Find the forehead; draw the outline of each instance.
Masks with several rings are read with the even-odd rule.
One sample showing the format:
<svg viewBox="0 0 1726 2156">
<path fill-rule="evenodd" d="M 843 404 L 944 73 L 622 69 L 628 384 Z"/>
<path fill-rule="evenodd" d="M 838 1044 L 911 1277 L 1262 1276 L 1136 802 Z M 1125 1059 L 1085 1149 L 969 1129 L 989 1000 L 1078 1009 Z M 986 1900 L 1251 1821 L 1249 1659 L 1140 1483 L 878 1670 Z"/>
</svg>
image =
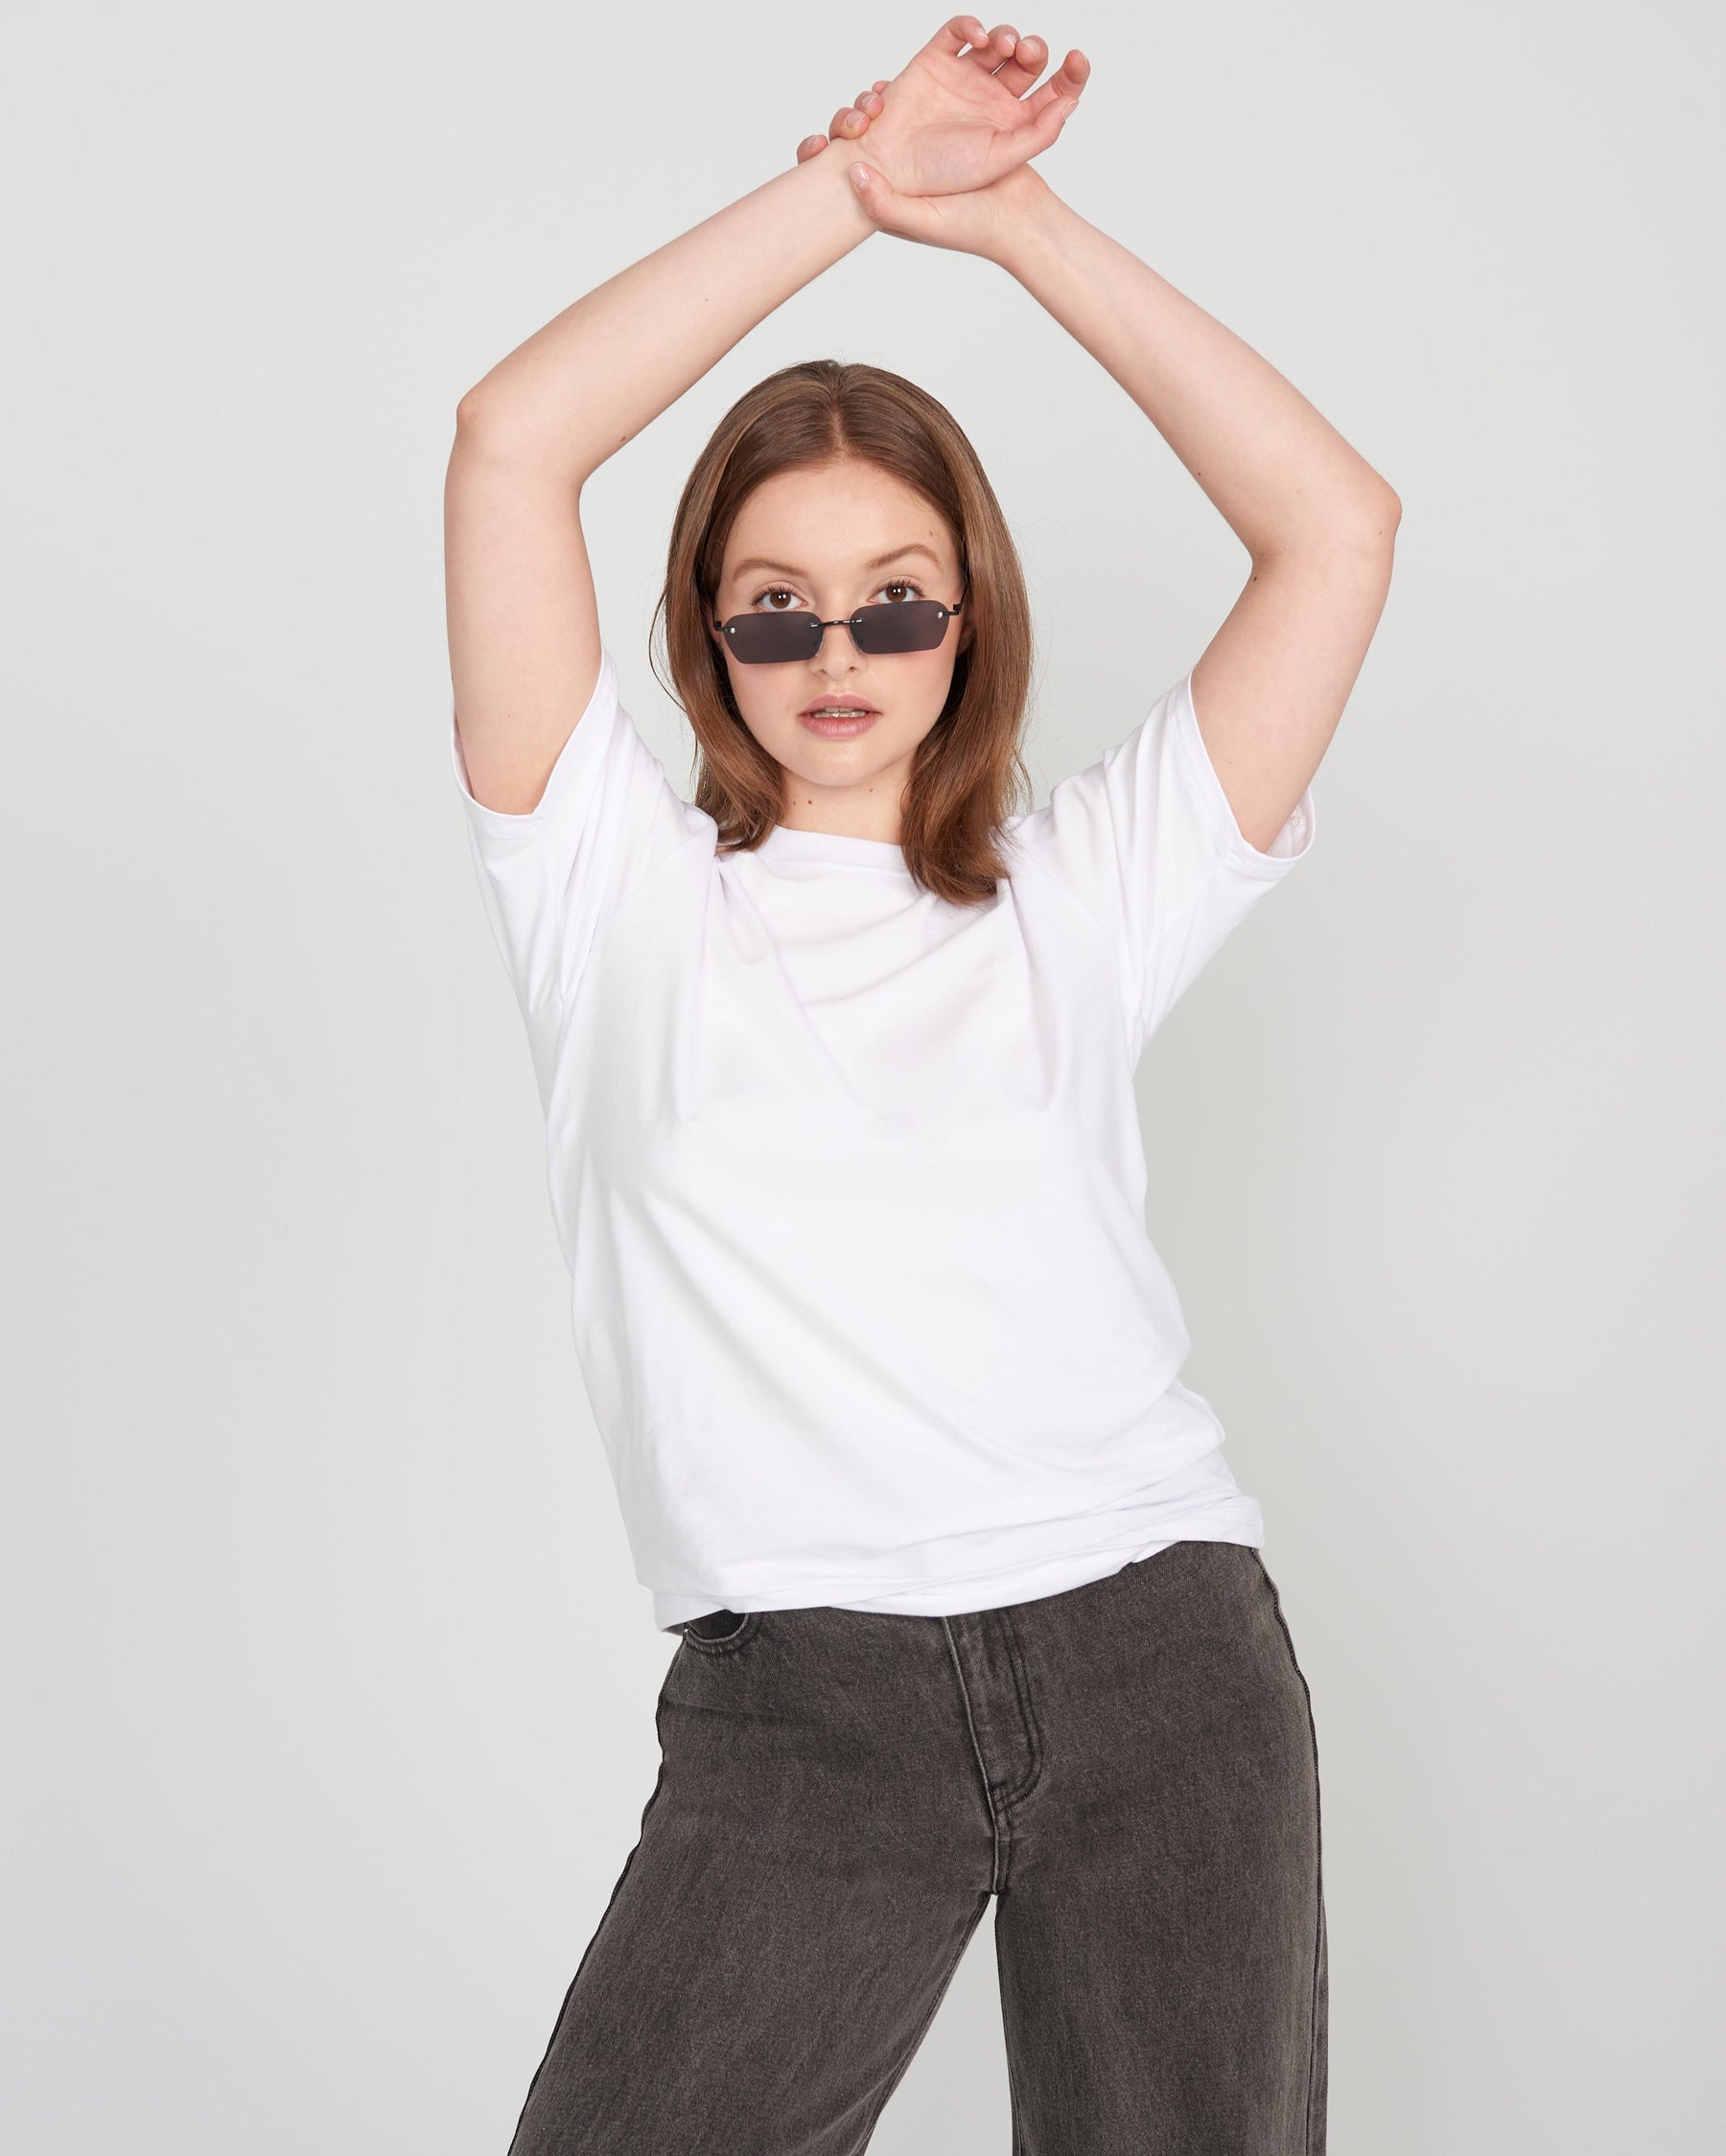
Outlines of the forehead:
<svg viewBox="0 0 1726 2156">
<path fill-rule="evenodd" d="M 902 548 L 918 548 L 903 557 L 906 569 L 946 568 L 956 560 L 956 548 L 942 517 L 924 498 L 887 471 L 853 459 L 841 463 L 780 473 L 757 487 L 742 506 L 729 533 L 725 550 L 725 575 L 744 574 L 751 560 L 769 565 L 774 570 L 839 579 L 870 568 Z"/>
</svg>

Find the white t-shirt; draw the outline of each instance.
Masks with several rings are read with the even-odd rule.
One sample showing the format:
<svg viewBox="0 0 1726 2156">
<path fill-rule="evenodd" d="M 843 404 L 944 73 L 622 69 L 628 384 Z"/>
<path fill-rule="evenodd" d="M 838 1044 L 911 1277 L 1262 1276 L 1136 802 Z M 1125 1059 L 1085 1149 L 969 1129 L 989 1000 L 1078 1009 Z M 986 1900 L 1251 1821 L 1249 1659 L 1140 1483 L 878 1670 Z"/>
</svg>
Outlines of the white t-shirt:
<svg viewBox="0 0 1726 2156">
<path fill-rule="evenodd" d="M 1183 1538 L 1261 1544 L 1263 1517 L 1224 1462 L 1219 1419 L 1177 1376 L 1190 1347 L 1175 1287 L 1146 1232 L 1146 1170 L 1132 1072 L 1151 1034 L 1232 928 L 1314 843 L 1310 789 L 1266 853 L 1243 838 L 1198 730 L 1188 677 L 1163 694 L 1127 739 L 1006 827 L 1014 871 L 987 905 L 959 908 L 917 888 L 895 843 L 775 827 L 758 851 L 718 855 L 713 819 L 681 799 L 622 705 L 609 649 L 595 690 L 531 814 L 499 813 L 474 800 L 453 716 L 450 748 L 486 911 L 525 1018 L 547 1124 L 550 1208 L 571 1280 L 573 1338 L 641 1579 L 662 1630 L 711 1611 L 828 1606 L 931 1615 L 994 1607 L 1075 1588 Z"/>
</svg>

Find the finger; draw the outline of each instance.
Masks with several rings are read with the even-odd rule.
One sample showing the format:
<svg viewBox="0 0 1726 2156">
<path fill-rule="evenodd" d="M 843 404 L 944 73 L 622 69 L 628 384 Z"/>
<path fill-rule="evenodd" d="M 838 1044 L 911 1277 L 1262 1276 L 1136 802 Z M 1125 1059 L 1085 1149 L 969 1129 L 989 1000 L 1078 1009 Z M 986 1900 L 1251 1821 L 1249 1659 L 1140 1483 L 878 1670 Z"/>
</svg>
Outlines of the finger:
<svg viewBox="0 0 1726 2156">
<path fill-rule="evenodd" d="M 1035 93 L 1021 102 L 1033 118 L 1038 118 L 1048 105 L 1080 97 L 1085 86 L 1091 71 L 1089 62 L 1077 48 L 1068 52 L 1060 70 Z"/>
<path fill-rule="evenodd" d="M 878 222 L 891 192 L 880 174 L 861 160 L 853 160 L 847 165 L 847 175 L 856 198 L 870 217 Z"/>
<path fill-rule="evenodd" d="M 1018 99 L 1035 82 L 1048 61 L 1047 44 L 1034 34 L 1018 37 L 1010 58 L 995 71 L 995 81 Z"/>
<path fill-rule="evenodd" d="M 1012 58 L 1017 39 L 1017 34 L 1012 27 L 1003 25 L 991 31 L 965 56 L 967 59 L 976 64 L 983 73 L 992 74 Z"/>
<path fill-rule="evenodd" d="M 1030 115 L 1021 125 L 994 138 L 996 154 L 990 159 L 989 184 L 1006 171 L 1039 154 L 1056 140 L 1081 101 L 1076 97 L 1054 97 L 1043 103 L 1040 91 L 1035 98 L 1022 102 L 1020 109 Z"/>
<path fill-rule="evenodd" d="M 1017 127 L 995 133 L 986 163 L 985 175 L 977 184 L 984 188 L 1043 152 L 1057 140 L 1079 102 L 1075 100 L 1048 102 Z M 1020 110 L 1029 114 L 1030 101 L 1020 104 Z"/>
<path fill-rule="evenodd" d="M 868 126 L 867 117 L 853 107 L 846 106 L 838 109 L 829 123 L 828 133 L 833 139 L 850 139 L 861 134 Z"/>
<path fill-rule="evenodd" d="M 827 147 L 828 139 L 825 134 L 814 134 L 805 138 L 798 147 L 796 154 L 798 163 L 806 162 Z"/>
<path fill-rule="evenodd" d="M 968 45 L 978 47 L 988 44 L 988 35 L 980 20 L 973 15 L 956 15 L 947 21 L 922 50 L 938 52 L 948 58 L 958 58 Z"/>
<path fill-rule="evenodd" d="M 880 174 L 862 160 L 853 160 L 847 169 L 855 196 L 876 226 L 903 237 L 915 237 L 925 213 L 921 198 L 898 196 Z"/>
</svg>

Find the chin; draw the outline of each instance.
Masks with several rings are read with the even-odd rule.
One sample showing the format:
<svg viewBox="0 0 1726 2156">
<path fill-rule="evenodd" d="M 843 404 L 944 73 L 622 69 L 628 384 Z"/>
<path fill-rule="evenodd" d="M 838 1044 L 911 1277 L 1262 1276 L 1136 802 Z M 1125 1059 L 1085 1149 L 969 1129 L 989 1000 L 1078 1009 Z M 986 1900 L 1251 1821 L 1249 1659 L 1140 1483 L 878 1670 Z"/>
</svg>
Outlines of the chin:
<svg viewBox="0 0 1726 2156">
<path fill-rule="evenodd" d="M 879 721 L 865 733 L 844 739 L 825 740 L 793 722 L 788 736 L 757 737 L 788 774 L 812 785 L 866 783 L 903 760 L 916 743 L 900 743 L 884 735 Z"/>
</svg>

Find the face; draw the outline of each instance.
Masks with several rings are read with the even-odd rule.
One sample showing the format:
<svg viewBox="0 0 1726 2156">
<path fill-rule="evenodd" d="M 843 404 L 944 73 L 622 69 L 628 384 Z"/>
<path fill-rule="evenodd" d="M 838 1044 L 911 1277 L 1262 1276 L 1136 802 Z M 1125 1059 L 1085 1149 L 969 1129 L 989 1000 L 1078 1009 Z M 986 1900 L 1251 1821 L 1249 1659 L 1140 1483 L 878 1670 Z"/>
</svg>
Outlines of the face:
<svg viewBox="0 0 1726 2156">
<path fill-rule="evenodd" d="M 900 804 L 916 749 L 934 725 L 946 700 L 958 653 L 970 641 L 969 614 L 962 610 L 934 650 L 872 656 L 859 652 L 847 627 L 829 627 L 812 660 L 758 665 L 736 661 L 718 628 L 709 629 L 724 651 L 733 694 L 749 731 L 786 772 L 784 823 L 790 826 L 898 841 Z M 813 612 L 825 621 L 842 621 L 861 606 L 935 598 L 951 608 L 961 597 L 958 548 L 943 519 L 923 498 L 876 466 L 849 459 L 819 468 L 780 473 L 755 489 L 731 529 L 713 611 L 716 623 L 745 613 Z M 816 714 L 835 701 L 862 707 L 847 718 L 824 719 Z"/>
</svg>

